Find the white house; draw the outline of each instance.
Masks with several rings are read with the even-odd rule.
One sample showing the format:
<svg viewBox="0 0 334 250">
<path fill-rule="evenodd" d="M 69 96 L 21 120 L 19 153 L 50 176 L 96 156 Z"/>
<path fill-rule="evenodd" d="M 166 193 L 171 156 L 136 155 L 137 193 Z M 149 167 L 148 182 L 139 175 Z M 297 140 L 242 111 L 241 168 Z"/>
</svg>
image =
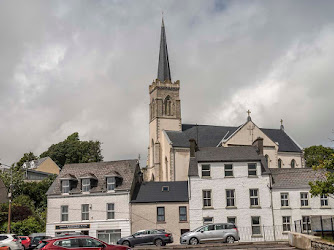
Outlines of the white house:
<svg viewBox="0 0 334 250">
<path fill-rule="evenodd" d="M 121 237 L 126 236 L 131 234 L 130 211 L 130 200 L 135 184 L 139 177 L 140 170 L 139 165 L 137 160 L 124 160 L 116 161 L 91 163 L 71 164 L 65 165 L 60 174 L 51 186 L 47 193 L 48 199 L 48 203 L 46 233 L 51 236 L 72 232 L 80 232 L 100 239 L 109 243 L 115 243 Z"/>
</svg>

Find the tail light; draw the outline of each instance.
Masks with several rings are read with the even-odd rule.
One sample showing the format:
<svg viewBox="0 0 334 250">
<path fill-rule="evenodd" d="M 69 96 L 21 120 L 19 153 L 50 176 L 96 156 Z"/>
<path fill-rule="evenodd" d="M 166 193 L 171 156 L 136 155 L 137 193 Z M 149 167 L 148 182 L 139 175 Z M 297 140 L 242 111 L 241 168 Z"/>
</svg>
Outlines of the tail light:
<svg viewBox="0 0 334 250">
<path fill-rule="evenodd" d="M 170 234 L 165 234 L 166 237 L 170 237 Z"/>
<path fill-rule="evenodd" d="M 14 242 L 15 242 L 19 241 L 16 239 L 11 240 Z"/>
<path fill-rule="evenodd" d="M 235 229 L 238 233 L 238 228 L 236 227 L 232 228 Z"/>
</svg>

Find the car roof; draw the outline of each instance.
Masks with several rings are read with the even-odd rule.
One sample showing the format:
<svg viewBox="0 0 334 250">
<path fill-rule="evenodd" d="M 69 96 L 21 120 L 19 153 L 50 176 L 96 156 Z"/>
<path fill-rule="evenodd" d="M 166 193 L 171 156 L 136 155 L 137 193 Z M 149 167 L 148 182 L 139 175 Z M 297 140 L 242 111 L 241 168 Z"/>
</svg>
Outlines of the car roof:
<svg viewBox="0 0 334 250">
<path fill-rule="evenodd" d="M 45 239 L 46 241 L 57 240 L 66 239 L 81 238 L 95 238 L 88 235 L 67 235 L 69 236 L 64 236 L 54 237 L 49 239 Z"/>
</svg>

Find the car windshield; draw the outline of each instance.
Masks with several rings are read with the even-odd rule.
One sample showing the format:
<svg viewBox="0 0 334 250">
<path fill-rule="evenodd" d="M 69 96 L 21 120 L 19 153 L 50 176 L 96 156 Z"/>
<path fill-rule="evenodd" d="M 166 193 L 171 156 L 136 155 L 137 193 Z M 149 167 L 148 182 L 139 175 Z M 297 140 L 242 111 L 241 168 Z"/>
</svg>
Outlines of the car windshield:
<svg viewBox="0 0 334 250">
<path fill-rule="evenodd" d="M 49 242 L 44 241 L 40 243 L 36 248 L 36 249 L 40 249 L 47 245 Z"/>
<path fill-rule="evenodd" d="M 191 231 L 191 232 L 195 232 L 199 231 L 206 226 L 201 226 L 197 228 Z"/>
</svg>

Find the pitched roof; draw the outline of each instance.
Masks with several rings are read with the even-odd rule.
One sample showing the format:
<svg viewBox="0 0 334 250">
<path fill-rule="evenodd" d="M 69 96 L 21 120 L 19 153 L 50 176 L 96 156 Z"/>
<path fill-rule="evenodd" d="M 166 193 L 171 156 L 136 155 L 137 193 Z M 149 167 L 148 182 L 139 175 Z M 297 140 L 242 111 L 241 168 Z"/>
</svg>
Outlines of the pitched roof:
<svg viewBox="0 0 334 250">
<path fill-rule="evenodd" d="M 160 43 L 159 59 L 158 66 L 158 73 L 157 77 L 161 82 L 165 82 L 163 81 L 167 80 L 171 81 L 171 77 L 170 70 L 168 55 L 167 44 L 165 30 L 164 22 L 162 18 L 161 34 Z"/>
<path fill-rule="evenodd" d="M 81 176 L 89 176 L 93 173 L 97 180 L 97 186 L 92 188 L 90 192 L 102 192 L 106 191 L 106 176 L 112 171 L 117 171 L 122 178 L 123 179 L 121 184 L 114 189 L 117 190 L 130 190 L 135 173 L 139 167 L 138 162 L 135 158 L 134 160 L 124 160 L 116 161 L 100 162 L 86 163 L 70 164 L 66 164 L 54 182 L 49 189 L 47 193 L 49 195 L 56 195 L 61 194 L 61 179 L 69 177 L 69 176 L 74 177 L 79 181 Z M 77 187 L 71 190 L 71 193 L 81 193 L 80 183 L 78 183 Z"/>
<path fill-rule="evenodd" d="M 271 168 L 270 170 L 272 175 L 273 181 L 273 189 L 283 189 L 306 188 L 310 188 L 309 183 L 311 181 L 315 181 L 315 180 L 323 178 L 325 172 L 323 171 L 315 171 L 311 168 L 293 168 L 295 169 L 287 168 L 280 168 L 282 169 L 276 168 L 278 169 Z"/>
<path fill-rule="evenodd" d="M 173 147 L 178 147 L 189 148 L 189 139 L 195 138 L 200 148 L 201 147 L 215 147 L 223 140 L 221 139 L 226 139 L 230 136 L 240 127 L 224 126 L 200 125 L 186 124 L 182 124 L 182 131 L 166 131 L 169 138 L 173 144 Z M 301 152 L 301 150 L 297 144 L 281 129 L 268 129 L 260 128 L 269 138 L 275 142 L 278 142 L 279 149 L 277 150 L 280 152 Z"/>
<path fill-rule="evenodd" d="M 141 184 L 137 185 L 132 196 L 131 203 L 145 203 L 168 202 L 188 202 L 188 185 L 187 181 L 176 181 L 174 182 L 145 182 Z M 162 186 L 168 186 L 170 191 L 162 191 Z"/>
<path fill-rule="evenodd" d="M 266 165 L 264 157 L 259 155 L 256 150 L 254 146 L 237 146 L 233 147 L 211 147 L 201 148 L 195 153 L 195 157 L 191 157 L 190 159 L 188 175 L 191 176 L 198 176 L 198 163 L 201 162 L 245 162 L 254 161 L 261 162 L 262 169 L 262 174 L 269 174 L 270 172 Z"/>
<path fill-rule="evenodd" d="M 38 160 L 33 160 L 34 164 L 36 168 L 47 159 L 51 157 L 43 157 L 45 158 L 36 159 Z M 31 162 L 33 161 L 28 161 L 30 162 L 25 162 L 25 163 L 28 169 L 29 168 L 31 167 Z"/>
</svg>

